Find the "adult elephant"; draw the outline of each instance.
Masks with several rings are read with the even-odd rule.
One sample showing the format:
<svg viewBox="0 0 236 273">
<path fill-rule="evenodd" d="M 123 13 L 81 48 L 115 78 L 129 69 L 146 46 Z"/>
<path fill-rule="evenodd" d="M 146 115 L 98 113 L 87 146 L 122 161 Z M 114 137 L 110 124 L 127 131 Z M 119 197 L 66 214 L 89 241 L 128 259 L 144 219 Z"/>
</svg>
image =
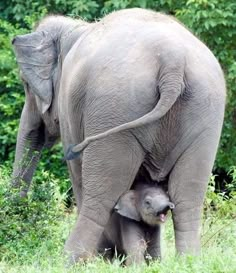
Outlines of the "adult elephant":
<svg viewBox="0 0 236 273">
<path fill-rule="evenodd" d="M 64 150 L 68 150 L 66 159 L 74 159 L 68 162 L 74 191 L 80 211 L 80 216 L 75 227 L 66 243 L 66 249 L 74 260 L 89 256 L 95 252 L 99 239 L 110 216 L 111 211 L 120 196 L 130 188 L 140 167 L 144 166 L 153 180 L 160 181 L 168 178 L 168 188 L 170 197 L 176 207 L 173 212 L 176 248 L 179 253 L 199 252 L 200 242 L 199 237 L 200 215 L 207 184 L 215 158 L 223 120 L 225 104 L 225 82 L 220 66 L 210 50 L 182 25 L 169 16 L 141 9 L 129 9 L 112 13 L 96 23 L 88 23 L 59 16 L 50 16 L 41 21 L 33 33 L 16 37 L 13 41 L 18 63 L 25 83 L 26 100 L 21 119 L 16 152 L 16 162 L 23 158 L 28 158 L 28 164 L 15 165 L 14 170 L 15 184 L 19 185 L 20 177 L 27 182 L 31 179 L 36 160 L 30 160 L 35 151 L 40 151 L 45 144 L 53 142 L 58 136 L 58 119 Z M 82 161 L 75 157 L 85 148 Z M 24 157 L 22 154 L 26 147 L 30 148 Z M 82 143 L 73 147 L 69 144 Z"/>
</svg>

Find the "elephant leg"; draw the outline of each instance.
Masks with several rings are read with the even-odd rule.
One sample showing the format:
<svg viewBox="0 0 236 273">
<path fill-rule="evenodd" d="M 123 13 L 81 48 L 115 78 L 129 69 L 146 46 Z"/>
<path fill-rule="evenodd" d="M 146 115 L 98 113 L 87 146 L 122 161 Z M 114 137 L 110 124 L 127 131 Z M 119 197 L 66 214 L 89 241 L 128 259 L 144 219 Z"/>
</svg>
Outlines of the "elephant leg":
<svg viewBox="0 0 236 273">
<path fill-rule="evenodd" d="M 98 248 L 98 254 L 99 254 L 106 260 L 112 262 L 112 260 L 115 254 L 115 245 L 108 239 L 104 233 L 103 233 L 99 241 Z M 113 229 L 118 228 L 114 226 Z"/>
<path fill-rule="evenodd" d="M 121 232 L 122 246 L 124 251 L 127 256 L 125 263 L 128 266 L 134 264 L 140 264 L 145 263 L 145 254 L 147 247 L 147 243 L 145 239 L 145 235 L 143 230 L 138 222 L 137 223 L 129 219 L 122 217 L 121 220 Z"/>
<path fill-rule="evenodd" d="M 148 238 L 147 256 L 147 261 L 149 257 L 153 260 L 160 259 L 161 259 L 161 228 L 160 226 L 156 226 L 154 231 L 150 232 L 151 235 L 149 239 Z"/>
<path fill-rule="evenodd" d="M 74 228 L 67 241 L 65 247 L 66 252 L 68 252 L 72 262 L 76 262 L 80 258 L 85 259 L 95 253 L 101 236 L 110 217 L 110 214 L 119 197 L 127 191 L 131 186 L 142 162 L 144 157 L 144 152 L 135 138 L 130 135 L 124 135 L 120 134 L 116 136 L 110 137 L 105 141 L 100 141 L 89 146 L 83 153 L 82 168 L 82 173 L 83 199 L 79 217 Z"/>
<path fill-rule="evenodd" d="M 216 136 L 218 132 L 214 132 L 204 131 L 188 148 L 181 156 L 178 160 L 170 174 L 168 186 L 168 189 L 171 201 L 175 203 L 175 208 L 172 213 L 174 226 L 176 250 L 180 254 L 189 252 L 195 254 L 197 254 L 200 250 L 200 222 L 201 214 L 204 198 L 214 161 L 217 148 L 218 140 Z"/>
</svg>

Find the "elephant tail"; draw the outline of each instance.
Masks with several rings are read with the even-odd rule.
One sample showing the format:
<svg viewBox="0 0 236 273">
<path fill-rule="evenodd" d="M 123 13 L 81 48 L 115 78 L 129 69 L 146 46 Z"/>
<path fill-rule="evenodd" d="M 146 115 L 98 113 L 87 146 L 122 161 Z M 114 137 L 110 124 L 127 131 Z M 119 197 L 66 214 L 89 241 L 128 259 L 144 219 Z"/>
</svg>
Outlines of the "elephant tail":
<svg viewBox="0 0 236 273">
<path fill-rule="evenodd" d="M 152 123 L 158 120 L 164 116 L 171 108 L 174 104 L 180 95 L 183 89 L 183 75 L 178 75 L 177 79 L 175 73 L 174 77 L 168 77 L 168 81 L 165 79 L 161 85 L 161 81 L 159 85 L 160 94 L 160 98 L 153 110 L 141 117 L 133 121 L 129 122 L 108 130 L 102 133 L 92 136 L 85 138 L 85 140 L 79 144 L 71 145 L 68 148 L 65 157 L 66 160 L 71 160 L 76 158 L 80 156 L 80 154 L 90 143 L 100 139 L 105 138 L 110 135 L 123 131 L 132 129 Z"/>
</svg>

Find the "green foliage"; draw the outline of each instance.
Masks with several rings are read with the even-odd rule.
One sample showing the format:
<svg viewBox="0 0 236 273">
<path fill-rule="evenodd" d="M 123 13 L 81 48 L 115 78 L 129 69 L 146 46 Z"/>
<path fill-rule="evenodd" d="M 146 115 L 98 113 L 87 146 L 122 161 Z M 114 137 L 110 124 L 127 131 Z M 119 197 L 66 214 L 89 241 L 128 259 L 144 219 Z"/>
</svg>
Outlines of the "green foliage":
<svg viewBox="0 0 236 273">
<path fill-rule="evenodd" d="M 185 1 L 160 0 L 160 1 L 139 0 L 120 0 L 118 1 L 114 0 L 110 0 L 108 1 L 104 1 L 104 6 L 102 9 L 102 13 L 107 13 L 116 10 L 128 8 L 138 7 L 143 8 L 150 9 L 163 12 L 169 14 L 175 14 L 178 9 L 185 4 Z"/>
<path fill-rule="evenodd" d="M 68 1 L 60 0 L 7 0 L 5 1 L 1 1 L 0 6 L 1 15 L 2 19 L 9 20 L 15 23 L 19 23 L 24 26 L 27 26 L 27 22 L 25 22 L 25 18 L 29 17 L 33 18 L 33 22 L 40 18 L 47 13 L 54 14 L 62 14 L 66 15 L 79 16 L 86 19 L 90 19 L 90 20 L 99 15 L 100 6 L 103 1 L 85 0 L 78 0 L 80 1 L 72 0 L 66 0 Z"/>
<path fill-rule="evenodd" d="M 22 199 L 19 197 L 19 193 L 10 187 L 8 171 L 4 168 L 0 168 L 0 257 L 4 257 L 6 261 L 14 260 L 16 257 L 19 262 L 36 254 L 43 240 L 48 241 L 52 235 L 54 236 L 59 223 L 65 216 L 64 206 L 65 194 L 63 196 L 59 190 L 59 180 L 57 179 L 46 171 L 41 171 L 40 179 L 37 177 L 32 190 L 29 194 L 27 199 Z M 63 243 L 61 239 L 57 243 L 56 239 L 53 244 L 47 247 L 54 248 L 61 247 Z"/>
<path fill-rule="evenodd" d="M 23 92 L 19 78 L 18 74 L 18 70 L 15 62 L 15 58 L 12 49 L 11 44 L 11 40 L 16 34 L 21 34 L 27 31 L 27 30 L 20 28 L 19 25 L 14 26 L 6 21 L 0 19 L 0 114 L 1 118 L 0 129 L 0 143 L 2 144 L 0 147 L 0 158 L 6 160 L 9 156 L 10 152 L 14 149 L 14 145 L 16 142 L 16 136 L 20 115 L 24 100 Z"/>
<path fill-rule="evenodd" d="M 232 166 L 229 171 L 228 173 L 231 177 L 232 178 L 232 182 L 227 184 L 227 187 L 231 193 L 233 193 L 235 194 L 231 196 L 233 197 L 234 196 L 235 198 L 236 190 L 236 166 Z"/>
<path fill-rule="evenodd" d="M 204 212 L 206 220 L 210 215 L 210 219 L 214 217 L 214 214 L 212 214 L 212 211 L 218 212 L 215 215 L 215 217 L 220 217 L 224 218 L 226 217 L 230 219 L 236 219 L 236 167 L 232 167 L 229 172 L 229 174 L 232 178 L 232 182 L 226 185 L 226 189 L 228 193 L 227 195 L 226 192 L 217 190 L 215 181 L 215 177 L 213 174 L 211 177 L 208 186 L 207 194 L 205 199 L 204 208 Z"/>
</svg>

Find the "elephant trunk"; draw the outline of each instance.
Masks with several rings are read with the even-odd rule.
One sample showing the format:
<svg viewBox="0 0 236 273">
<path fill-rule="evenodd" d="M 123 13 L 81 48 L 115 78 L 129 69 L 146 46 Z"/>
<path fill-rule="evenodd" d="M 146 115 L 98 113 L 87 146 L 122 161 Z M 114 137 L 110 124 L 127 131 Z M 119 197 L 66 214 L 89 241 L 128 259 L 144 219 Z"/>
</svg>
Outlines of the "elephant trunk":
<svg viewBox="0 0 236 273">
<path fill-rule="evenodd" d="M 27 110 L 27 106 L 25 106 L 22 113 L 18 134 L 17 141 L 15 159 L 12 177 L 12 186 L 15 188 L 20 190 L 20 196 L 25 197 L 29 188 L 33 175 L 40 157 L 41 151 L 44 145 L 45 140 L 44 133 L 44 125 L 40 117 L 35 113 L 32 115 L 29 114 Z"/>
</svg>

